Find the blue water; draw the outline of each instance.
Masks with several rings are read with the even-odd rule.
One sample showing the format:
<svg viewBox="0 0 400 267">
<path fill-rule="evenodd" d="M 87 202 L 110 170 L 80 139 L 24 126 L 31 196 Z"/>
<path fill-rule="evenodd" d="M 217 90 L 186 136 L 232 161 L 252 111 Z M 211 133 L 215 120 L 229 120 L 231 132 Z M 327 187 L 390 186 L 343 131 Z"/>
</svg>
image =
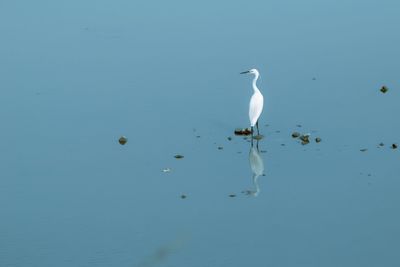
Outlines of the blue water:
<svg viewBox="0 0 400 267">
<path fill-rule="evenodd" d="M 399 144 L 400 83 L 398 76 L 400 66 L 399 3 L 395 1 L 254 1 L 250 2 L 206 1 L 195 3 L 184 1 L 34 1 L 3 1 L 0 5 L 0 116 L 1 120 L 0 147 L 0 266 L 140 266 L 399 266 L 398 249 L 400 217 L 398 211 L 400 201 L 399 150 L 390 148 L 393 143 Z M 264 137 L 252 153 L 249 141 L 233 134 L 234 128 L 248 127 L 248 102 L 252 93 L 251 77 L 238 74 L 254 66 L 262 73 L 258 84 L 266 99 L 259 127 Z M 294 131 L 311 134 L 311 143 L 304 146 L 290 136 Z M 253 178 L 254 154 L 263 164 L 263 175 Z M 124 147 L 117 142 L 122 135 L 129 139 Z M 379 91 L 384 84 L 390 89 L 385 95 Z M 174 159 L 177 154 L 183 155 L 184 159 Z"/>
</svg>

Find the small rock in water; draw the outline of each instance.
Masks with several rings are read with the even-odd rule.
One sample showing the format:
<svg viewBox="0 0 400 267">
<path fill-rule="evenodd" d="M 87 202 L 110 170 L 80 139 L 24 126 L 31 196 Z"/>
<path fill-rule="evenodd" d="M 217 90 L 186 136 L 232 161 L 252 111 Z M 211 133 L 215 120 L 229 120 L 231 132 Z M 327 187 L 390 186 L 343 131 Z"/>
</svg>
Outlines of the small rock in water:
<svg viewBox="0 0 400 267">
<path fill-rule="evenodd" d="M 218 146 L 218 150 L 222 150 L 224 148 L 222 146 Z"/>
<path fill-rule="evenodd" d="M 227 137 L 227 138 L 230 142 L 232 139 L 232 137 Z"/>
<path fill-rule="evenodd" d="M 184 156 L 179 154 L 178 154 L 174 156 L 176 159 L 180 159 L 184 158 Z"/>
<path fill-rule="evenodd" d="M 232 197 L 236 197 L 236 194 L 230 194 L 229 197 L 234 198 Z"/>
<path fill-rule="evenodd" d="M 308 134 L 304 134 L 302 135 L 298 138 L 302 141 L 301 144 L 304 145 L 309 144 L 310 142 L 309 137 L 311 136 Z"/>
<path fill-rule="evenodd" d="M 298 132 L 293 132 L 292 135 L 293 138 L 297 138 L 300 137 L 301 134 Z"/>
<path fill-rule="evenodd" d="M 118 142 L 122 145 L 125 145 L 126 144 L 128 140 L 125 136 L 121 136 L 118 141 L 120 141 Z"/>
<path fill-rule="evenodd" d="M 364 148 L 359 150 L 362 152 L 365 152 L 369 149 Z"/>
<path fill-rule="evenodd" d="M 384 143 L 382 142 L 378 145 L 380 146 L 384 146 Z"/>
<path fill-rule="evenodd" d="M 304 134 L 302 135 L 298 138 L 302 141 L 302 145 L 308 144 L 310 142 L 309 140 L 310 134 Z"/>
<path fill-rule="evenodd" d="M 393 143 L 391 147 L 393 149 L 397 149 L 398 145 L 397 147 L 397 144 Z"/>
<path fill-rule="evenodd" d="M 161 170 L 163 171 L 162 172 L 166 173 L 171 172 L 171 169 L 169 168 L 165 168 Z"/>
<path fill-rule="evenodd" d="M 318 143 L 322 141 L 323 140 L 319 137 L 317 137 L 316 139 L 315 137 L 315 142 Z"/>
<path fill-rule="evenodd" d="M 250 135 L 251 133 L 251 128 L 236 128 L 234 132 L 236 136 L 237 135 Z"/>
<path fill-rule="evenodd" d="M 382 86 L 380 90 L 382 93 L 386 93 L 388 90 L 389 89 L 385 86 Z"/>
<path fill-rule="evenodd" d="M 183 193 L 180 197 L 182 198 L 180 199 L 184 199 L 188 197 L 184 194 Z"/>
</svg>

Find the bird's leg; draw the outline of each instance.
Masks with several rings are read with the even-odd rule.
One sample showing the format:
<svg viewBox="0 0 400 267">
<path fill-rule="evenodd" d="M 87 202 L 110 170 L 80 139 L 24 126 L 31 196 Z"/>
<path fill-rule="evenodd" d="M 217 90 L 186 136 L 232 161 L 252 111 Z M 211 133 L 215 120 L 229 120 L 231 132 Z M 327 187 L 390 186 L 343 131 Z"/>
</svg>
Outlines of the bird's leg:
<svg viewBox="0 0 400 267">
<path fill-rule="evenodd" d="M 256 123 L 257 131 L 258 136 L 259 134 L 259 129 L 258 120 Z"/>
</svg>

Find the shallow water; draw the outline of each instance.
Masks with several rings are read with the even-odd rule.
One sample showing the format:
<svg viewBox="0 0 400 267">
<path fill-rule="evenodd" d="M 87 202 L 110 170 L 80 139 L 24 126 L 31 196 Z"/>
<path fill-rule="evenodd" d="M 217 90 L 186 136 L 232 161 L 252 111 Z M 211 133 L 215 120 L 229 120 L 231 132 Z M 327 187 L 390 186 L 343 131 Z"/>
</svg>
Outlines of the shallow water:
<svg viewBox="0 0 400 267">
<path fill-rule="evenodd" d="M 10 1 L 0 4 L 1 59 L 0 70 L 1 161 L 0 192 L 0 266 L 309 266 L 398 266 L 397 245 L 399 237 L 399 150 L 390 148 L 391 143 L 399 143 L 399 87 L 400 37 L 397 33 L 399 4 L 394 1 L 307 1 L 234 3 L 203 1 L 197 4 L 178 1 L 157 3 L 122 1 L 72 1 L 61 3 L 42 1 Z M 251 92 L 251 77 L 237 74 L 255 66 L 262 73 L 258 84 L 265 97 L 265 109 L 260 121 L 260 130 L 265 137 L 258 143 L 259 151 L 252 149 L 248 141 L 233 134 L 235 127 L 248 127 L 247 108 Z M 290 136 L 295 131 L 311 134 L 311 143 L 304 146 Z M 253 178 L 255 156 L 260 176 Z M 123 146 L 117 142 L 122 135 L 129 141 Z M 378 90 L 385 84 L 390 90 L 384 95 Z M 315 137 L 321 137 L 322 143 L 314 143 Z"/>
</svg>

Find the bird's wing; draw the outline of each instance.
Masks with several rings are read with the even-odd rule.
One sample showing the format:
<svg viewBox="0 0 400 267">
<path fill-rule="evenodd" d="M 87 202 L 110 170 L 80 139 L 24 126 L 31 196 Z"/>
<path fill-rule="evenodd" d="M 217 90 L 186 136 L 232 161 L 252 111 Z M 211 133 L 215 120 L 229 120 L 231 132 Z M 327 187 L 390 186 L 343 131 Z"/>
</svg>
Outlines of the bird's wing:
<svg viewBox="0 0 400 267">
<path fill-rule="evenodd" d="M 254 126 L 262 112 L 263 108 L 263 96 L 260 94 L 254 93 L 256 94 L 253 94 L 250 101 L 249 110 L 249 117 L 251 125 L 252 126 Z"/>
</svg>

